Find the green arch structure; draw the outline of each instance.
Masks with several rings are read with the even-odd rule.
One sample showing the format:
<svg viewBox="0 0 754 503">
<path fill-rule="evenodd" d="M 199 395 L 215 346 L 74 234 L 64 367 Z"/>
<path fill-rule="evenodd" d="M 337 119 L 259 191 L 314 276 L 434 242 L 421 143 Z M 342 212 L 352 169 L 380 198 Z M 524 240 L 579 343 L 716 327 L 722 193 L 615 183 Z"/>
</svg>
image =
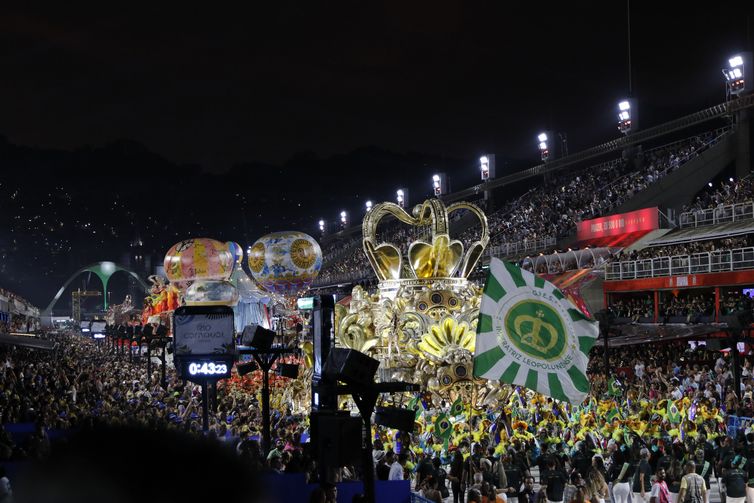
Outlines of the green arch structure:
<svg viewBox="0 0 754 503">
<path fill-rule="evenodd" d="M 42 314 L 44 316 L 48 316 L 52 313 L 52 309 L 62 296 L 68 285 L 79 275 L 85 272 L 92 272 L 101 280 L 103 287 L 103 294 L 104 300 L 103 309 L 107 311 L 107 286 L 110 279 L 116 272 L 122 271 L 132 276 L 146 292 L 148 289 L 146 282 L 133 271 L 124 267 L 109 261 L 102 261 L 84 267 L 75 272 L 62 286 Z"/>
</svg>

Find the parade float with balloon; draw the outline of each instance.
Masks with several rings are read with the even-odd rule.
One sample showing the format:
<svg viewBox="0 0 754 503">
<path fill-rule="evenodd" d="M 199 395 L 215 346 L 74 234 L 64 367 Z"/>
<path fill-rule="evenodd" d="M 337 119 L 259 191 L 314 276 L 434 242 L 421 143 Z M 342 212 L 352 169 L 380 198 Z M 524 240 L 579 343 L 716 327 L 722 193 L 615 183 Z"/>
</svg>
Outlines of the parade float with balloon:
<svg viewBox="0 0 754 503">
<path fill-rule="evenodd" d="M 303 367 L 299 378 L 293 381 L 273 379 L 273 404 L 290 407 L 301 413 L 308 407 L 311 376 L 311 343 L 303 340 L 302 327 L 306 324 L 305 315 L 296 309 L 296 298 L 307 290 L 321 268 L 322 256 L 319 244 L 309 235 L 294 231 L 272 233 L 261 237 L 247 249 L 249 274 L 244 270 L 244 251 L 242 246 L 233 241 L 225 242 L 208 238 L 190 238 L 176 243 L 167 251 L 164 261 L 165 278 L 157 276 L 149 277 L 153 285 L 145 301 L 143 322 L 159 322 L 170 315 L 178 306 L 228 306 L 233 308 L 236 332 L 241 333 L 245 327 L 256 324 L 275 331 L 279 337 L 278 344 L 301 347 L 301 355 L 284 358 L 280 363 L 297 363 Z M 257 371 L 242 377 L 234 375 L 227 385 L 250 392 L 257 392 L 261 381 Z"/>
</svg>

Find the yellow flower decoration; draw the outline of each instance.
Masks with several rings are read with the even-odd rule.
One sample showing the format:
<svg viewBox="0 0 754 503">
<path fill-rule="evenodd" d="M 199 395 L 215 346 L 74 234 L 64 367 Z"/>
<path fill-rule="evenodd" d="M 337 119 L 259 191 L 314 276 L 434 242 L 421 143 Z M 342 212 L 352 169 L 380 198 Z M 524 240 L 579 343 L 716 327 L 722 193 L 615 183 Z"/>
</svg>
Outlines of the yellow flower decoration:
<svg viewBox="0 0 754 503">
<path fill-rule="evenodd" d="M 417 347 L 421 352 L 441 359 L 443 355 L 448 349 L 460 348 L 465 349 L 473 353 L 475 346 L 475 333 L 466 322 L 458 322 L 454 319 L 450 317 L 446 317 L 436 324 L 431 325 L 428 332 L 422 336 L 422 340 L 418 343 Z"/>
</svg>

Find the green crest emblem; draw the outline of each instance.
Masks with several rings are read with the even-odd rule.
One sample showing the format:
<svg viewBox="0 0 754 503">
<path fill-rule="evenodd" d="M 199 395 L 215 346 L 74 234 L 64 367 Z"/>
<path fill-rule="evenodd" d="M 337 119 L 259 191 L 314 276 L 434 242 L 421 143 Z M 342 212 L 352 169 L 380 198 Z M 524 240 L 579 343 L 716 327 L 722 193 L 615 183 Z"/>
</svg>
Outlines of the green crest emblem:
<svg viewBox="0 0 754 503">
<path fill-rule="evenodd" d="M 567 341 L 563 322 L 557 311 L 544 302 L 528 299 L 516 304 L 510 309 L 505 317 L 505 327 L 511 341 L 519 350 L 531 357 L 543 360 L 553 360 L 559 358 L 565 350 Z"/>
</svg>

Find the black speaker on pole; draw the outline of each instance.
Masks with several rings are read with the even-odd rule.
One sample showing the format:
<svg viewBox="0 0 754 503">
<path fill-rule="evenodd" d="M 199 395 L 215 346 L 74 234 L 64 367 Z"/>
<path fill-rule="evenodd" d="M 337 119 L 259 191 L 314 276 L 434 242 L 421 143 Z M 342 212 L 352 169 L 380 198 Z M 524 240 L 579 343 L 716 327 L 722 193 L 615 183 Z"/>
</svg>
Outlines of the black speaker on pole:
<svg viewBox="0 0 754 503">
<path fill-rule="evenodd" d="M 348 413 L 312 411 L 310 417 L 312 446 L 319 462 L 329 467 L 337 467 L 360 463 L 361 458 L 362 428 L 362 420 L 358 417 L 351 417 Z"/>
<path fill-rule="evenodd" d="M 241 345 L 252 347 L 259 350 L 266 350 L 270 349 L 276 335 L 274 331 L 265 328 L 257 324 L 250 324 L 244 328 L 241 337 Z"/>
<path fill-rule="evenodd" d="M 408 432 L 412 432 L 415 424 L 415 411 L 413 410 L 394 407 L 377 407 L 375 414 L 375 424 L 381 425 L 401 431 Z"/>
<path fill-rule="evenodd" d="M 298 377 L 299 371 L 299 365 L 295 364 L 277 363 L 277 372 L 280 376 L 294 379 Z"/>
<path fill-rule="evenodd" d="M 342 381 L 348 384 L 355 385 L 368 386 L 374 382 L 374 377 L 379 366 L 379 361 L 370 357 L 365 354 L 355 350 L 347 348 L 332 348 L 326 362 L 324 370 L 324 374 L 327 378 Z"/>
<path fill-rule="evenodd" d="M 245 363 L 238 363 L 236 366 L 237 371 L 239 376 L 243 376 L 249 373 L 257 370 L 259 368 L 255 362 L 247 362 Z"/>
</svg>

